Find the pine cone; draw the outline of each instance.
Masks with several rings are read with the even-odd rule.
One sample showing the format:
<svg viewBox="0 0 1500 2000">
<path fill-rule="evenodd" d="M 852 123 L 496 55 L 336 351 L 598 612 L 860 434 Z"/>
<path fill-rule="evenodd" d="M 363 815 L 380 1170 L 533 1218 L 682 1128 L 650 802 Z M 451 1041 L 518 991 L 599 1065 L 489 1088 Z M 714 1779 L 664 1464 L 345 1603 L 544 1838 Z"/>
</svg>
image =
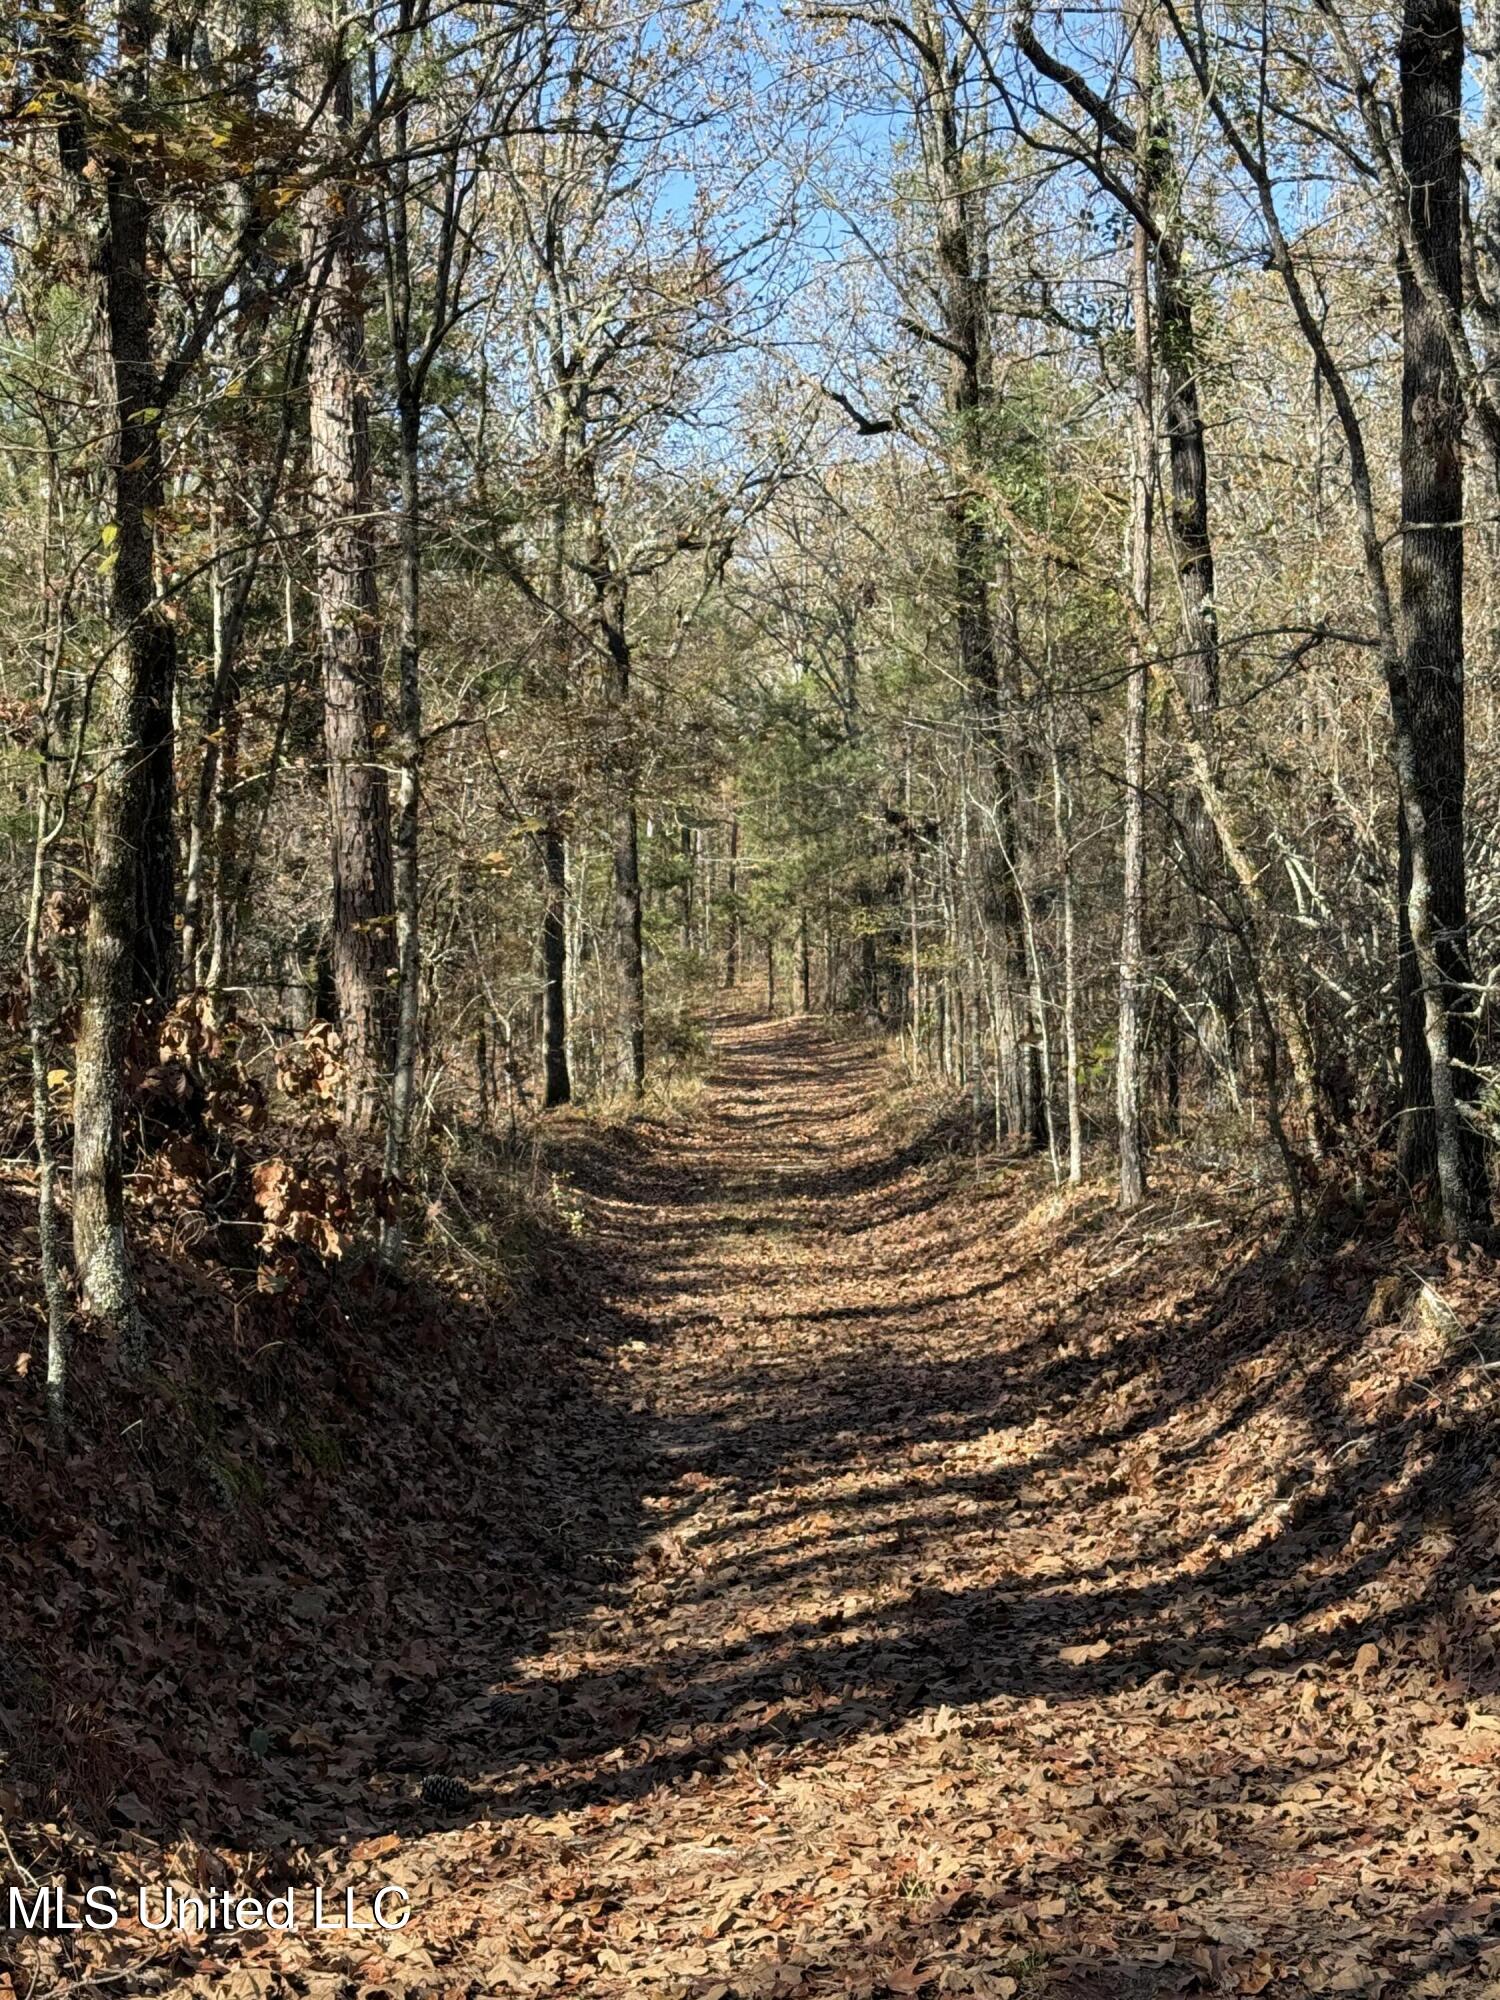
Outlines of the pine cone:
<svg viewBox="0 0 1500 2000">
<path fill-rule="evenodd" d="M 474 1795 L 471 1788 L 463 1781 L 444 1774 L 433 1774 L 424 1779 L 421 1789 L 421 1797 L 424 1804 L 441 1809 L 450 1810 L 469 1804 Z"/>
</svg>

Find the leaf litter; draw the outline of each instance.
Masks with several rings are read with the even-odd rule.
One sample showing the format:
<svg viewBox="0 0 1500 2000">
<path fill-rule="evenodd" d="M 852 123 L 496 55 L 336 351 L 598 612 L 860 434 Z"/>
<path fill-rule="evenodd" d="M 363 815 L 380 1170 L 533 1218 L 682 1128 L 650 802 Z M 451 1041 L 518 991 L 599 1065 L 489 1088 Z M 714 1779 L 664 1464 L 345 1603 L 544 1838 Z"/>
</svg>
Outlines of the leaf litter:
<svg viewBox="0 0 1500 2000">
<path fill-rule="evenodd" d="M 91 1513 L 12 1503 L 6 1583 L 34 1600 L 2 1705 L 13 1742 L 37 1708 L 40 1662 L 63 1660 L 71 1793 L 46 1779 L 43 1750 L 9 1757 L 1 1806 L 37 1876 L 408 1888 L 414 1917 L 403 1932 L 12 1940 L 13 1992 L 362 1996 L 586 1995 L 619 2000 L 779 2000 L 779 1996 L 1321 1994 L 1500 1995 L 1500 1682 L 1496 1664 L 1500 1459 L 1484 1334 L 1495 1269 L 1483 1256 L 1404 1282 L 1413 1255 L 1372 1218 L 1301 1249 L 1278 1242 L 1248 1196 L 1176 1173 L 1128 1224 L 1098 1188 L 1053 1192 L 1035 1162 L 968 1160 L 889 1128 L 885 1059 L 807 1022 L 726 1022 L 707 1111 L 687 1126 L 565 1127 L 557 1145 L 586 1216 L 585 1239 L 484 1324 L 438 1325 L 424 1354 L 401 1322 L 331 1333 L 332 1358 L 365 1371 L 338 1476 L 293 1462 L 259 1504 L 260 1549 L 197 1522 L 215 1577 L 161 1546 L 163 1468 L 130 1463 Z"/>
</svg>

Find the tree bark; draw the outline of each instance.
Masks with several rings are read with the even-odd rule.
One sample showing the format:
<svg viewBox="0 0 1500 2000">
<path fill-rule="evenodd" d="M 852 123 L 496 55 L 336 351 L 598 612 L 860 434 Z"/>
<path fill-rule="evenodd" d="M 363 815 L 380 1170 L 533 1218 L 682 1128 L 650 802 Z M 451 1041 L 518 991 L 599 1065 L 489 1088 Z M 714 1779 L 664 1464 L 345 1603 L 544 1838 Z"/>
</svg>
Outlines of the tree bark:
<svg viewBox="0 0 1500 2000">
<path fill-rule="evenodd" d="M 627 621 L 627 578 L 611 561 L 597 505 L 591 563 L 595 589 L 596 617 L 610 681 L 610 697 L 615 710 L 621 795 L 614 809 L 612 848 L 614 950 L 618 988 L 617 1017 L 620 1077 L 631 1095 L 641 1096 L 646 1078 L 646 1004 L 634 730 L 630 710 L 632 661 Z"/>
<path fill-rule="evenodd" d="M 122 1135 L 126 1047 L 136 1001 L 169 1004 L 173 977 L 173 697 L 176 641 L 155 594 L 155 522 L 163 491 L 159 383 L 152 350 L 156 287 L 151 268 L 152 204 L 141 163 L 119 147 L 106 175 L 106 220 L 101 244 L 104 325 L 112 379 L 113 523 L 110 631 L 98 710 L 102 759 L 95 787 L 93 881 L 83 958 L 82 1005 L 76 1055 L 73 1226 L 75 1258 L 84 1308 L 133 1339 L 137 1331 L 134 1284 L 125 1243 Z M 148 0 L 127 0 L 117 14 L 121 118 L 131 128 L 148 118 L 148 78 L 156 16 Z"/>
<path fill-rule="evenodd" d="M 1401 614 L 1403 671 L 1413 760 L 1400 797 L 1399 855 L 1402 1094 L 1400 1169 L 1411 1183 L 1437 1176 L 1445 1234 L 1464 1241 L 1488 1205 L 1481 1141 L 1463 1109 L 1477 1094 L 1464 850 L 1465 738 L 1464 694 L 1462 389 L 1442 322 L 1403 253 L 1399 261 L 1403 320 Z M 1461 307 L 1461 140 L 1463 25 L 1458 0 L 1405 0 L 1399 53 L 1402 155 L 1412 232 L 1453 311 Z M 1417 948 L 1430 932 L 1430 968 L 1425 971 Z"/>
<path fill-rule="evenodd" d="M 1068 1181 L 1072 1186 L 1082 1183 L 1082 1118 L 1079 1063 L 1077 956 L 1072 839 L 1071 796 L 1064 786 L 1061 754 L 1055 738 L 1051 746 L 1054 833 L 1056 842 L 1062 907 L 1063 1009 L 1065 1088 L 1068 1128 Z"/>
<path fill-rule="evenodd" d="M 566 840 L 556 816 L 548 818 L 540 836 L 544 873 L 544 895 L 542 923 L 544 1108 L 554 1108 L 570 1101 L 572 1093 L 567 1043 L 567 863 Z"/>
<path fill-rule="evenodd" d="M 309 355 L 312 502 L 317 542 L 318 595 L 333 885 L 333 972 L 347 1075 L 346 1115 L 353 1128 L 369 1131 L 379 1115 L 391 1064 L 394 897 L 389 794 L 378 741 L 382 717 L 381 634 L 376 580 L 365 331 L 367 272 L 362 202 L 352 177 L 337 173 L 321 191 L 318 212 L 306 231 L 307 264 L 321 278 Z M 348 145 L 353 109 L 351 65 L 341 53 L 325 119 L 328 141 L 342 151 Z"/>
<path fill-rule="evenodd" d="M 422 746 L 421 649 L 420 399 L 408 381 L 398 397 L 401 509 L 398 527 L 400 622 L 398 654 L 397 803 L 392 832 L 397 990 L 394 1057 L 384 1163 L 387 1178 L 395 1183 L 405 1173 L 415 1106 L 421 1006 L 419 829 Z M 405 1241 L 398 1206 L 382 1231 L 381 1258 L 388 1271 L 399 1269 Z"/>
<path fill-rule="evenodd" d="M 238 480 L 228 479 L 210 507 L 217 551 L 210 577 L 214 672 L 203 721 L 203 753 L 191 806 L 182 900 L 181 975 L 188 984 L 204 986 L 211 1009 L 219 1011 L 223 987 L 231 980 L 237 880 L 240 868 L 238 845 L 241 640 L 292 436 L 293 401 L 283 395 L 279 434 L 254 522 L 241 503 Z M 261 357 L 268 316 L 263 276 L 252 261 L 238 285 L 231 353 L 234 367 L 249 372 Z M 235 226 L 247 238 L 254 226 L 256 193 L 243 182 L 235 197 Z M 245 114 L 258 111 L 257 71 L 248 63 L 237 96 Z M 240 554 L 238 568 L 224 550 L 242 539 L 249 528 L 251 546 Z"/>
<path fill-rule="evenodd" d="M 1124 743 L 1124 832 L 1116 1088 L 1120 1173 L 1120 1206 L 1128 1212 L 1143 1201 L 1147 1184 L 1141 1111 L 1146 873 L 1144 799 L 1149 668 L 1143 644 L 1149 631 L 1155 457 L 1152 332 L 1150 323 L 1149 242 L 1146 227 L 1138 220 L 1132 228 L 1130 278 L 1134 352 L 1130 534 L 1130 591 L 1136 614 L 1130 644 L 1132 659 L 1127 679 Z M 1155 68 L 1148 30 L 1142 21 L 1135 36 L 1136 81 L 1148 108 Z M 1149 114 L 1139 119 L 1140 149 L 1139 176 L 1144 192 L 1149 192 Z"/>
<path fill-rule="evenodd" d="M 646 1007 L 642 923 L 642 897 L 639 853 L 638 814 L 633 798 L 620 807 L 616 815 L 613 852 L 614 925 L 619 978 L 621 1072 L 631 1093 L 638 1097 L 643 1091 L 646 1074 Z"/>
<path fill-rule="evenodd" d="M 1157 333 L 1164 387 L 1163 418 L 1170 478 L 1169 536 L 1177 574 L 1184 647 L 1174 670 L 1211 769 L 1218 777 L 1217 718 L 1220 699 L 1220 652 L 1204 422 L 1198 388 L 1198 350 L 1192 303 L 1184 278 L 1182 233 L 1175 188 L 1160 184 L 1152 192 L 1158 228 L 1155 250 Z M 1190 885 L 1198 903 L 1197 960 L 1211 1015 L 1222 1021 L 1226 1037 L 1237 1010 L 1230 962 L 1210 915 L 1226 881 L 1224 861 L 1199 790 L 1189 785 L 1180 805 Z M 1162 138 L 1155 147 L 1161 161 L 1170 160 Z M 1158 61 L 1155 27 L 1151 31 L 1151 60 Z M 1165 165 L 1153 169 L 1159 183 L 1167 181 Z"/>
<path fill-rule="evenodd" d="M 729 906 L 725 972 L 725 987 L 731 989 L 738 984 L 740 967 L 741 925 L 738 898 L 738 859 L 739 825 L 736 817 L 731 817 L 729 828 L 729 846 L 726 888 Z"/>
<path fill-rule="evenodd" d="M 67 760 L 58 727 L 58 687 L 65 626 L 60 606 L 54 623 L 50 557 L 50 518 L 43 519 L 40 595 L 47 624 L 44 633 L 46 646 L 36 730 L 31 883 L 27 905 L 23 953 L 32 1089 L 33 1144 L 37 1163 L 37 1212 L 39 1257 L 47 1322 L 46 1399 L 53 1437 L 60 1443 L 65 1435 L 70 1309 L 62 1272 L 61 1239 L 57 1197 L 58 1163 L 50 1089 L 58 1027 L 56 969 L 43 938 L 43 916 L 52 882 L 52 850 L 67 826 L 74 772 L 70 767 L 60 781 L 55 770 Z M 44 499 L 48 518 L 59 486 L 59 459 L 55 449 L 49 453 Z"/>
<path fill-rule="evenodd" d="M 1163 419 L 1170 478 L 1170 538 L 1180 589 L 1185 649 L 1178 676 L 1205 747 L 1213 754 L 1215 719 L 1220 697 L 1220 660 L 1213 545 L 1210 527 L 1205 429 L 1199 397 L 1197 343 L 1191 302 L 1184 279 L 1180 219 L 1173 213 L 1161 214 L 1155 261 L 1157 330 L 1164 382 Z M 1199 818 L 1204 830 L 1206 866 L 1216 862 L 1212 832 L 1200 807 Z M 1155 67 L 1155 34 L 1150 57 Z M 1158 212 L 1165 196 L 1157 191 Z"/>
</svg>

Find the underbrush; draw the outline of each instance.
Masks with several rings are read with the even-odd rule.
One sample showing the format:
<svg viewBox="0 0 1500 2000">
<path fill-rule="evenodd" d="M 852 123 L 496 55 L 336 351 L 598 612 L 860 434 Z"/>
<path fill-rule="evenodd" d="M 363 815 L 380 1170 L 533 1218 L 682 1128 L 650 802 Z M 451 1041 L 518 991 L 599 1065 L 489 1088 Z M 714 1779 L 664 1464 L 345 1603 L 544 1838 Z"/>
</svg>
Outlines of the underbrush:
<svg viewBox="0 0 1500 2000">
<path fill-rule="evenodd" d="M 1223 1104 L 1194 1114 L 1177 1129 L 1147 1116 L 1147 1170 L 1153 1194 L 1166 1191 L 1179 1203 L 1195 1188 L 1237 1201 L 1247 1217 L 1274 1222 L 1289 1258 L 1314 1259 L 1351 1236 L 1392 1237 L 1413 1259 L 1431 1258 L 1440 1235 L 1436 1190 L 1412 1190 L 1399 1181 L 1395 1154 L 1365 1131 L 1345 1135 L 1317 1161 L 1302 1153 L 1298 1182 L 1301 1215 L 1294 1214 L 1286 1163 L 1263 1119 Z M 902 1147 L 908 1158 L 970 1162 L 977 1178 L 997 1174 L 1006 1179 L 1023 1164 L 1055 1188 L 1061 1201 L 1067 1192 L 1068 1129 L 1060 1114 L 1047 1142 L 1002 1129 L 992 1098 L 957 1086 L 925 1064 L 915 1064 L 905 1041 L 879 1031 L 868 1034 L 869 1045 L 882 1051 L 888 1078 L 880 1127 Z M 1112 1196 L 1119 1172 L 1112 1116 L 1103 1130 L 1085 1112 L 1082 1186 Z"/>
<path fill-rule="evenodd" d="M 590 1099 L 587 1106 L 574 1114 L 575 1122 L 580 1118 L 608 1129 L 640 1122 L 678 1128 L 702 1122 L 706 1082 L 701 1067 L 693 1066 L 650 1072 L 643 1090 L 639 1095 L 627 1090 L 615 1090 Z"/>
</svg>

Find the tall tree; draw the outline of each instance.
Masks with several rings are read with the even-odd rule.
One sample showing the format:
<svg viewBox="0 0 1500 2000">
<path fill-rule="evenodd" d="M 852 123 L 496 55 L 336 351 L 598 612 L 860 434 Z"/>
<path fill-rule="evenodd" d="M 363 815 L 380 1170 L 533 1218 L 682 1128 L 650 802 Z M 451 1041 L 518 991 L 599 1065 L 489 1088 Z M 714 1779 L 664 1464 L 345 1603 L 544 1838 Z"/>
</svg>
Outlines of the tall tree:
<svg viewBox="0 0 1500 2000">
<path fill-rule="evenodd" d="M 1465 750 L 1463 386 L 1440 312 L 1444 301 L 1455 316 L 1461 308 L 1463 22 L 1459 0 L 1404 0 L 1399 49 L 1401 153 L 1412 245 L 1399 256 L 1402 315 L 1400 600 L 1404 689 L 1413 755 L 1400 775 L 1399 874 L 1402 1089 L 1401 1168 L 1413 1183 L 1437 1175 L 1447 1233 L 1463 1241 L 1489 1206 L 1479 1134 L 1464 1112 L 1479 1096 L 1464 849 Z M 1421 257 L 1442 295 L 1435 301 L 1416 277 L 1412 256 Z M 1430 929 L 1430 964 L 1424 969 L 1413 927 Z M 1448 1045 L 1433 1062 L 1435 1034 Z"/>
<path fill-rule="evenodd" d="M 1146 829 L 1145 820 L 1146 748 L 1150 665 L 1145 643 L 1150 630 L 1153 524 L 1156 469 L 1148 217 L 1152 208 L 1152 101 L 1155 85 L 1155 38 L 1143 16 L 1134 23 L 1131 37 L 1136 86 L 1141 107 L 1137 123 L 1137 199 L 1140 211 L 1131 227 L 1129 296 L 1132 331 L 1132 450 L 1129 550 L 1130 592 L 1135 612 L 1126 681 L 1123 774 L 1124 810 L 1118 1033 L 1116 1062 L 1120 1205 L 1128 1211 L 1139 1205 L 1146 1192 L 1145 1142 L 1142 1126 L 1142 1067 L 1145 997 Z"/>
<path fill-rule="evenodd" d="M 57 128 L 62 165 L 81 183 L 103 182 L 95 264 L 104 274 L 96 296 L 106 373 L 113 514 L 107 529 L 111 630 L 99 678 L 93 864 L 77 1056 L 73 1192 L 74 1252 L 85 1310 L 133 1335 L 135 1319 L 134 1285 L 125 1241 L 122 1138 L 125 1051 L 135 1002 L 166 1003 L 173 978 L 172 698 L 176 667 L 175 636 L 157 595 L 156 523 L 162 500 L 162 387 L 154 347 L 158 284 L 152 239 L 159 196 L 149 145 L 159 22 L 151 0 L 122 0 L 114 25 L 114 61 L 103 118 L 91 121 L 79 108 L 84 25 L 76 13 L 59 12 L 50 54 L 54 81 L 67 93 Z M 81 212 L 93 207 L 85 185 Z"/>
<path fill-rule="evenodd" d="M 998 958 L 997 1029 L 1003 1051 L 1005 1115 L 1012 1130 L 1036 1144 L 1046 1127 L 1023 908 L 1028 842 L 1017 795 L 1018 741 L 1014 711 L 1020 667 L 1006 556 L 991 502 L 1000 470 L 1002 415 L 995 375 L 989 289 L 990 229 L 986 194 L 989 129 L 982 40 L 967 21 L 952 35 L 942 10 L 928 0 L 914 0 L 909 12 L 846 7 L 818 8 L 819 17 L 863 26 L 879 34 L 900 66 L 920 148 L 929 236 L 919 247 L 925 270 L 915 289 L 936 312 L 903 311 L 900 329 L 942 359 L 946 449 L 950 473 L 945 502 L 951 551 L 952 611 L 960 676 L 969 691 L 986 762 L 988 841 L 985 904 Z"/>
<path fill-rule="evenodd" d="M 422 50 L 429 61 L 446 54 L 457 86 L 437 98 L 435 119 L 420 136 L 421 168 L 416 161 L 415 95 L 408 80 L 413 44 L 426 22 L 423 0 L 399 0 L 384 85 L 393 105 L 388 146 L 379 130 L 373 136 L 385 297 L 386 337 L 395 402 L 399 499 L 397 538 L 399 616 L 397 722 L 393 740 L 399 792 L 392 834 L 397 984 L 392 1076 L 386 1130 L 385 1171 L 394 1182 L 405 1172 L 415 1111 L 421 1011 L 421 780 L 423 756 L 423 430 L 431 375 L 465 308 L 464 283 L 474 248 L 468 216 L 495 118 L 507 116 L 493 85 L 508 44 L 501 38 L 476 70 L 456 48 Z M 399 1208 L 382 1230 L 381 1255 L 388 1269 L 399 1268 L 404 1248 Z M 379 87 L 372 61 L 372 97 Z"/>
<path fill-rule="evenodd" d="M 390 804 L 383 743 L 382 634 L 378 595 L 365 318 L 372 293 L 363 196 L 356 173 L 353 62 L 346 28 L 341 22 L 314 39 L 315 86 L 324 96 L 318 126 L 325 176 L 309 197 L 304 229 L 304 258 L 317 288 L 308 369 L 311 453 L 311 506 L 316 537 L 318 618 L 322 671 L 332 883 L 332 969 L 347 1074 L 347 1114 L 355 1129 L 373 1129 L 386 1095 L 393 1049 L 393 986 L 396 970 Z"/>
</svg>

